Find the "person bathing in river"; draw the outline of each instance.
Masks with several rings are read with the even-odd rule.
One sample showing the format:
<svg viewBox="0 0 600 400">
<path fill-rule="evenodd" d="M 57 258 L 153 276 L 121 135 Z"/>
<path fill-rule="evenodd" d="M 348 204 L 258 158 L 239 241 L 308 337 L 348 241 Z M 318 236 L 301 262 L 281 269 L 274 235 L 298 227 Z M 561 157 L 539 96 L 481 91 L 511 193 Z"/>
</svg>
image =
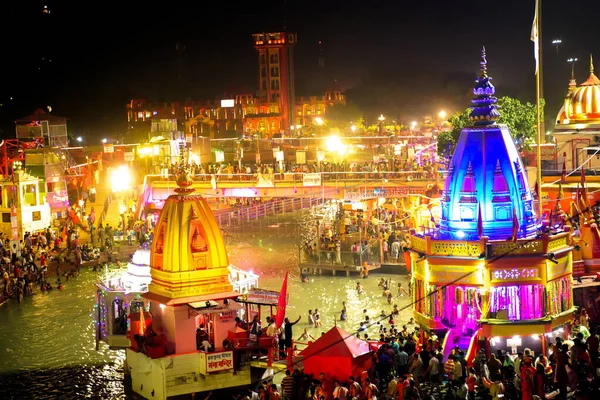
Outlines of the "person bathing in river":
<svg viewBox="0 0 600 400">
<path fill-rule="evenodd" d="M 356 288 L 357 294 L 362 294 L 364 293 L 364 289 L 360 283 L 361 282 L 357 282 Z"/>
<path fill-rule="evenodd" d="M 304 340 L 305 341 L 309 339 L 309 338 L 313 340 L 313 341 L 316 340 L 310 333 L 309 331 L 308 333 L 307 327 L 306 329 L 305 327 L 303 332 L 297 340 L 300 341 L 300 340 Z"/>
</svg>

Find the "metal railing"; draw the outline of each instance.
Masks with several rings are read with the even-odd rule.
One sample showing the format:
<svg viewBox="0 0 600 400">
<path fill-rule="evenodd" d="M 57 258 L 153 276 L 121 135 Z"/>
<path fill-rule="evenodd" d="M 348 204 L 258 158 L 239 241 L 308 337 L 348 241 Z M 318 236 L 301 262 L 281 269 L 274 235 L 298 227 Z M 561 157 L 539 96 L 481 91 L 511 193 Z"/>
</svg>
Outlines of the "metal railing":
<svg viewBox="0 0 600 400">
<path fill-rule="evenodd" d="M 323 199 L 319 198 L 304 198 L 300 197 L 296 198 L 277 199 L 263 203 L 256 203 L 250 206 L 242 206 L 238 208 L 230 208 L 223 210 L 213 210 L 216 219 L 221 227 L 235 225 L 239 225 L 243 222 L 271 215 L 281 214 L 298 210 L 308 208 L 322 204 Z"/>
<path fill-rule="evenodd" d="M 369 243 L 364 250 L 362 248 L 359 252 L 346 251 L 337 251 L 334 249 L 316 249 L 312 251 L 305 245 L 299 249 L 299 266 L 302 267 L 303 265 L 312 266 L 318 265 L 329 266 L 360 266 L 365 262 L 372 264 L 379 264 L 381 261 L 381 254 L 379 241 L 375 240 Z M 353 242 L 352 237 L 347 240 Z"/>
<path fill-rule="evenodd" d="M 340 172 L 322 172 L 310 173 L 320 175 L 322 185 L 324 182 L 347 181 L 378 181 L 384 185 L 386 181 L 431 181 L 434 177 L 424 172 L 412 171 L 402 171 L 392 172 L 388 171 L 378 172 L 359 172 L 344 171 Z M 218 174 L 193 174 L 192 179 L 197 182 L 201 183 L 203 182 L 210 183 L 213 179 L 217 182 L 241 182 L 245 183 L 261 181 L 282 182 L 292 182 L 302 184 L 307 173 L 301 172 L 287 172 L 283 173 L 263 174 L 259 173 L 247 174 L 243 173 L 233 174 L 222 173 Z M 147 184 L 157 181 L 175 181 L 177 176 L 170 174 L 155 174 L 147 175 Z M 439 174 L 440 181 L 445 177 Z"/>
</svg>

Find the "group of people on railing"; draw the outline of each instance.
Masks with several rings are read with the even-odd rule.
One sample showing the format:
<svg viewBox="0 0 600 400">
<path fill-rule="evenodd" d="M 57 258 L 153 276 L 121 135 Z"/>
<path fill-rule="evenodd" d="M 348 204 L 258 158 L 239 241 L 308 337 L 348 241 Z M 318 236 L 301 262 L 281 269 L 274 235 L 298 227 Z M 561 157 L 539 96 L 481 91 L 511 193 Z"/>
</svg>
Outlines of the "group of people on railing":
<svg viewBox="0 0 600 400">
<path fill-rule="evenodd" d="M 437 164 L 428 161 L 418 162 L 414 159 L 411 160 L 393 160 L 362 162 L 320 162 L 304 164 L 296 164 L 288 161 L 280 163 L 276 162 L 260 164 L 219 163 L 201 164 L 191 164 L 190 171 L 191 175 L 195 176 L 195 180 L 211 181 L 214 175 L 216 180 L 226 175 L 227 179 L 252 180 L 260 175 L 269 176 L 288 174 L 321 173 L 332 174 L 335 179 L 400 179 L 409 181 L 414 180 L 427 180 L 433 178 L 438 168 Z M 176 175 L 178 166 L 172 165 L 169 169 L 169 175 Z"/>
</svg>

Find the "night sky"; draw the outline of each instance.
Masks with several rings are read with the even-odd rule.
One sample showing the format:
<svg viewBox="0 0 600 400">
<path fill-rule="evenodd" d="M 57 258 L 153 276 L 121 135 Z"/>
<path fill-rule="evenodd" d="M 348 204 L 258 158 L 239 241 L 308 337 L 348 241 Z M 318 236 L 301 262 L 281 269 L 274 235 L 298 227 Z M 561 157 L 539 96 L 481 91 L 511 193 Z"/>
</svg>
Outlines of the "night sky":
<svg viewBox="0 0 600 400">
<path fill-rule="evenodd" d="M 298 44 L 295 49 L 296 89 L 298 95 L 318 95 L 335 81 L 346 91 L 348 99 L 365 110 L 368 119 L 381 113 L 406 120 L 437 112 L 441 107 L 452 112 L 468 107 L 468 92 L 477 71 L 481 46 L 486 45 L 490 72 L 500 96 L 509 95 L 530 101 L 535 101 L 533 45 L 529 39 L 534 8 L 534 0 L 474 1 L 469 0 L 411 1 L 264 0 L 260 2 L 222 1 L 139 2 L 0 1 L 0 38 L 4 80 L 0 88 L 0 124 L 6 137 L 13 135 L 13 120 L 50 105 L 55 114 L 71 118 L 70 127 L 78 133 L 116 134 L 125 130 L 125 105 L 131 98 L 146 98 L 159 101 L 186 99 L 216 99 L 233 92 L 253 92 L 256 88 L 257 62 L 251 39 L 252 32 L 287 29 L 298 33 Z M 544 58 L 544 82 L 549 114 L 555 115 L 564 97 L 570 73 L 567 57 L 577 57 L 576 76 L 579 83 L 588 76 L 589 53 L 596 53 L 600 69 L 600 2 L 596 0 L 544 1 L 543 20 Z M 322 44 L 325 68 L 319 69 L 319 40 Z M 558 54 L 551 42 L 556 38 L 562 39 Z M 44 5 L 51 11 L 43 14 Z"/>
</svg>

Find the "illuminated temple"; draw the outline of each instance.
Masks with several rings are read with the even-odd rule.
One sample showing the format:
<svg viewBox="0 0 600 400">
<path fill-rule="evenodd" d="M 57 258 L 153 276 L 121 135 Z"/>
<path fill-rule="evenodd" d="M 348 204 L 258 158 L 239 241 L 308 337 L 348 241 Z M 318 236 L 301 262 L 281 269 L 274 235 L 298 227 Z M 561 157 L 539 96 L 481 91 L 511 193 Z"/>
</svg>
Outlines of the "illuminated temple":
<svg viewBox="0 0 600 400">
<path fill-rule="evenodd" d="M 233 290 L 225 245 L 219 226 L 206 200 L 192 193 L 190 176 L 183 169 L 178 177 L 176 193 L 167 199 L 158 219 L 150 255 L 150 273 L 152 280 L 142 298 L 149 303 L 149 312 L 139 319 L 130 318 L 132 339 L 131 347 L 127 349 L 127 372 L 131 377 L 133 391 L 146 399 L 164 399 L 180 395 L 250 384 L 250 368 L 239 368 L 234 371 L 234 355 L 232 350 L 222 346 L 241 306 L 234 300 L 241 295 Z M 202 328 L 202 349 L 199 349 L 198 328 Z"/>
<path fill-rule="evenodd" d="M 487 72 L 487 63 L 483 50 L 480 74 L 475 83 L 470 125 L 462 130 L 445 182 L 441 200 L 442 216 L 436 229 L 422 233 L 413 230 L 411 254 L 414 315 L 422 330 L 424 338 L 436 335 L 443 340 L 445 354 L 456 346 L 472 355 L 476 348 L 529 348 L 541 350 L 550 336 L 557 334 L 573 312 L 571 279 L 572 269 L 572 248 L 568 231 L 549 235 L 538 230 L 534 199 L 523 165 L 508 128 L 497 122 L 501 111 L 496 106 L 495 89 Z"/>
</svg>

